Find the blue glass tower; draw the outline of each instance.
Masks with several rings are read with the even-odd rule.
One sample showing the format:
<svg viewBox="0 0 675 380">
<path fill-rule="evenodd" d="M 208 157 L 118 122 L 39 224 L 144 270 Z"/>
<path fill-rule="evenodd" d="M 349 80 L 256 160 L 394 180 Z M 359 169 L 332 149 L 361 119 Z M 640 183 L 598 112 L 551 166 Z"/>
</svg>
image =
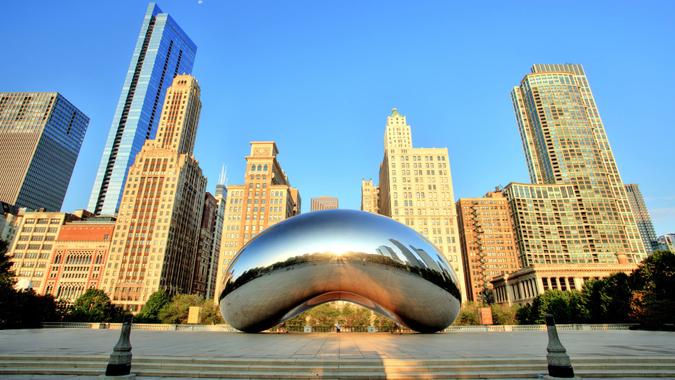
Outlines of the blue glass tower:
<svg viewBox="0 0 675 380">
<path fill-rule="evenodd" d="M 88 209 L 98 214 L 116 214 L 121 199 L 128 170 L 146 140 L 154 137 L 159 121 L 166 90 L 171 84 L 176 74 L 191 73 L 197 47 L 174 20 L 154 3 L 150 3 L 147 9 L 117 106 L 105 146 L 88 205 Z"/>
</svg>

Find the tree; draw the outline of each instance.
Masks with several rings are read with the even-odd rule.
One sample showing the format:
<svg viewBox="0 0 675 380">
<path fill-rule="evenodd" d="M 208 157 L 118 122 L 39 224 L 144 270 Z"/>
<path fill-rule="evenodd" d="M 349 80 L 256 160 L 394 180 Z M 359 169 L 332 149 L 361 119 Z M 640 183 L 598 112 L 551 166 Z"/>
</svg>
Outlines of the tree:
<svg viewBox="0 0 675 380">
<path fill-rule="evenodd" d="M 376 313 L 375 319 L 373 324 L 377 329 L 378 331 L 389 332 L 393 332 L 396 327 L 396 323 L 392 320 L 384 316 L 377 314 Z"/>
<path fill-rule="evenodd" d="M 363 307 L 356 305 L 345 304 L 342 308 L 340 315 L 338 319 L 340 323 L 345 326 L 352 327 L 365 327 L 370 326 L 371 311 Z"/>
<path fill-rule="evenodd" d="M 173 297 L 170 303 L 166 304 L 160 311 L 158 315 L 159 318 L 162 323 L 175 324 L 183 324 L 187 323 L 190 306 L 201 306 L 203 303 L 203 299 L 199 295 L 189 294 L 178 294 Z"/>
<path fill-rule="evenodd" d="M 616 273 L 605 279 L 590 281 L 585 284 L 581 294 L 586 312 L 586 320 L 592 323 L 618 323 L 630 321 L 631 302 L 632 296 L 629 276 L 623 273 Z"/>
<path fill-rule="evenodd" d="M 97 322 L 121 322 L 128 313 L 121 308 L 112 304 L 109 297 L 103 290 L 90 288 L 77 298 L 71 308 L 68 319 L 74 321 Z"/>
<path fill-rule="evenodd" d="M 205 324 L 220 324 L 225 323 L 221 315 L 219 307 L 210 299 L 205 299 L 202 305 L 202 309 L 200 315 L 200 323 Z"/>
<path fill-rule="evenodd" d="M 478 309 L 475 303 L 471 302 L 467 302 L 466 304 L 461 307 L 459 314 L 457 318 L 454 323 L 456 325 L 479 325 Z"/>
<path fill-rule="evenodd" d="M 14 274 L 11 268 L 13 264 L 7 255 L 8 244 L 5 240 L 0 240 L 0 288 L 5 286 L 12 287 L 14 284 Z"/>
<path fill-rule="evenodd" d="M 534 324 L 533 315 L 533 309 L 531 304 L 526 304 L 516 309 L 516 319 L 519 324 L 523 325 L 528 324 Z"/>
<path fill-rule="evenodd" d="M 511 325 L 516 324 L 516 316 L 517 306 L 511 306 L 503 304 L 491 304 L 491 309 L 493 324 L 498 325 Z"/>
<path fill-rule="evenodd" d="M 484 305 L 488 305 L 486 306 L 493 305 L 495 302 L 494 294 L 492 290 L 492 289 L 486 287 L 478 294 L 479 297 L 479 301 Z"/>
<path fill-rule="evenodd" d="M 656 251 L 642 262 L 636 271 L 631 274 L 630 281 L 633 292 L 631 303 L 631 314 L 643 325 L 650 328 L 657 328 L 667 324 L 675 323 L 675 288 L 675 254 L 668 251 Z"/>
<path fill-rule="evenodd" d="M 152 294 L 142 308 L 139 313 L 135 316 L 134 321 L 142 323 L 159 323 L 160 321 L 159 314 L 161 309 L 169 303 L 171 302 L 171 298 L 166 292 L 163 288 L 162 288 Z"/>
</svg>

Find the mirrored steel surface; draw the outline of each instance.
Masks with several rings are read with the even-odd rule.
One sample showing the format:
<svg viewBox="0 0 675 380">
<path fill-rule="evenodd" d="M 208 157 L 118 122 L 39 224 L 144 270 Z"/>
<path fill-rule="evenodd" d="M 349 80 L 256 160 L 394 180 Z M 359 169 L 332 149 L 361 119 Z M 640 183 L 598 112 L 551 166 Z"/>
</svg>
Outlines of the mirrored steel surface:
<svg viewBox="0 0 675 380">
<path fill-rule="evenodd" d="M 338 300 L 351 301 L 375 311 L 419 332 L 436 332 L 452 324 L 459 311 L 461 299 L 457 278 L 443 256 L 428 240 L 412 229 L 387 217 L 354 210 L 330 210 L 304 214 L 286 220 L 267 229 L 241 249 L 228 268 L 219 302 L 223 317 L 233 327 L 246 332 L 259 332 L 274 326 L 322 303 Z"/>
</svg>

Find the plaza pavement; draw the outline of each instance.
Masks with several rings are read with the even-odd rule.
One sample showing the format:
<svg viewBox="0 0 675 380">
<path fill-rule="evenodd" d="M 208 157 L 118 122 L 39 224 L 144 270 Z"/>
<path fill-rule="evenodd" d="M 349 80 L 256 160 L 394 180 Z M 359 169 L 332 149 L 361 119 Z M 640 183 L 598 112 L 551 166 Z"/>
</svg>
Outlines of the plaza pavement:
<svg viewBox="0 0 675 380">
<path fill-rule="evenodd" d="M 329 333 L 253 334 L 218 332 L 186 332 L 134 330 L 131 335 L 134 356 L 157 356 L 190 357 L 293 359 L 427 359 L 532 357 L 543 358 L 546 354 L 547 337 L 545 332 L 481 332 L 430 334 L 351 333 Z M 0 330 L 0 355 L 109 355 L 119 336 L 120 330 L 62 329 Z M 560 338 L 571 356 L 581 358 L 595 356 L 673 356 L 675 361 L 675 332 L 639 331 L 559 331 Z"/>
</svg>

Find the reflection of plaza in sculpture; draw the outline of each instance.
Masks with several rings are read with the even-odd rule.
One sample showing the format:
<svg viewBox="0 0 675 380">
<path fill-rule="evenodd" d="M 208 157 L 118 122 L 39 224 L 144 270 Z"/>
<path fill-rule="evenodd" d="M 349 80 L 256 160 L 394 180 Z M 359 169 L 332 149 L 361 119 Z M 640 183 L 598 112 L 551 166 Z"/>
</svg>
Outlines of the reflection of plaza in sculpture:
<svg viewBox="0 0 675 380">
<path fill-rule="evenodd" d="M 248 332 L 258 332 L 274 326 L 322 303 L 338 300 L 350 301 L 371 309 L 417 331 L 424 332 L 435 332 L 447 327 L 456 318 L 460 305 L 460 293 L 456 276 L 444 258 L 430 242 L 410 228 L 389 218 L 353 210 L 331 210 L 306 214 L 289 219 L 270 228 L 243 247 L 228 269 L 219 298 L 220 307 L 226 321 L 236 328 Z"/>
</svg>

